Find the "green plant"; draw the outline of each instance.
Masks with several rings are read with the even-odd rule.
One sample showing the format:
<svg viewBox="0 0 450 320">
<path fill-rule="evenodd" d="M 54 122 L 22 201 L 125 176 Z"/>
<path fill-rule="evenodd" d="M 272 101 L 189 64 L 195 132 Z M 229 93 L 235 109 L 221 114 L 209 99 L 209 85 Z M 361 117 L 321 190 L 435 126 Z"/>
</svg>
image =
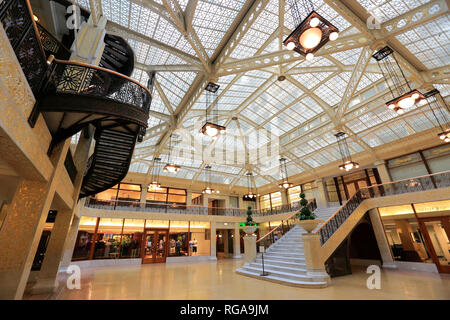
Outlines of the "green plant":
<svg viewBox="0 0 450 320">
<path fill-rule="evenodd" d="M 254 224 L 254 222 L 252 216 L 253 213 L 252 208 L 253 207 L 249 206 L 248 205 L 247 216 L 246 226 L 250 226 Z"/>
<path fill-rule="evenodd" d="M 298 220 L 314 220 L 316 217 L 314 213 L 307 207 L 308 203 L 309 202 L 305 199 L 305 195 L 304 193 L 300 193 L 300 199 L 301 197 L 300 204 L 302 207 L 302 208 L 298 214 L 297 213 L 297 217 L 300 219 Z"/>
</svg>

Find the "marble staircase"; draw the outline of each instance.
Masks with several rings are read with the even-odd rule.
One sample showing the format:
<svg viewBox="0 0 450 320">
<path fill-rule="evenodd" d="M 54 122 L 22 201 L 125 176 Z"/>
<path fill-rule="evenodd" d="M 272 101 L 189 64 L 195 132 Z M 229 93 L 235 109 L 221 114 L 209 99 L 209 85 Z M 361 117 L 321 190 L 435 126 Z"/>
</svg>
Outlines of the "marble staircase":
<svg viewBox="0 0 450 320">
<path fill-rule="evenodd" d="M 258 254 L 256 260 L 252 262 L 246 263 L 240 268 L 236 270 L 238 274 L 285 285 L 300 287 L 321 288 L 327 286 L 327 282 L 318 280 L 309 274 L 307 270 L 303 248 L 302 234 L 306 232 L 301 227 L 295 226 L 282 237 L 268 248 L 264 256 L 264 271 L 269 274 L 266 276 L 261 276 L 263 271 L 262 264 L 262 255 Z M 337 211 L 339 207 L 317 209 L 316 212 L 317 219 L 326 220 Z"/>
</svg>

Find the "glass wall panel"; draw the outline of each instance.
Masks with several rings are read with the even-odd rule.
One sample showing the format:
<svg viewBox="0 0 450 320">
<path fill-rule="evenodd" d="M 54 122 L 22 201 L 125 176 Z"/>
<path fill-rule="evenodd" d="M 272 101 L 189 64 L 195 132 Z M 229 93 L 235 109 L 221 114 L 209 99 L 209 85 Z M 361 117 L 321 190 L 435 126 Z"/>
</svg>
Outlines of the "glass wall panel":
<svg viewBox="0 0 450 320">
<path fill-rule="evenodd" d="M 189 247 L 190 255 L 195 256 L 210 256 L 210 247 L 211 243 L 210 236 L 209 232 L 210 232 L 210 222 L 194 221 L 190 221 L 190 236 Z"/>
<path fill-rule="evenodd" d="M 141 252 L 142 240 L 145 223 L 145 219 L 125 219 L 123 230 L 121 245 L 121 258 L 141 258 Z"/>
<path fill-rule="evenodd" d="M 415 153 L 390 160 L 387 163 L 388 167 L 392 180 L 400 180 L 418 176 L 427 175 L 428 173 L 424 163 L 419 153 Z"/>
<path fill-rule="evenodd" d="M 123 224 L 123 219 L 101 218 L 99 223 L 98 230 L 96 237 L 94 252 L 94 259 L 111 259 L 118 258 L 119 254 L 121 235 Z"/>
<path fill-rule="evenodd" d="M 82 216 L 80 222 L 78 230 L 77 239 L 76 239 L 73 253 L 72 260 L 76 261 L 77 260 L 85 260 L 89 259 L 89 255 L 91 248 L 93 240 L 97 218 L 95 217 L 90 217 Z"/>
<path fill-rule="evenodd" d="M 102 200 L 115 200 L 117 199 L 118 187 L 119 185 L 114 186 L 114 187 L 99 193 L 95 195 L 95 199 Z"/>
<path fill-rule="evenodd" d="M 450 145 L 446 144 L 448 145 L 444 145 L 423 151 L 423 155 L 427 162 L 430 169 L 431 173 L 436 173 L 450 170 Z"/>
<path fill-rule="evenodd" d="M 382 222 L 385 229 L 387 238 L 395 260 L 400 261 L 433 263 L 431 257 L 418 223 L 411 206 L 397 206 L 393 207 L 387 207 L 379 209 Z"/>
<path fill-rule="evenodd" d="M 189 221 L 170 221 L 169 238 L 169 256 L 189 256 Z"/>
</svg>

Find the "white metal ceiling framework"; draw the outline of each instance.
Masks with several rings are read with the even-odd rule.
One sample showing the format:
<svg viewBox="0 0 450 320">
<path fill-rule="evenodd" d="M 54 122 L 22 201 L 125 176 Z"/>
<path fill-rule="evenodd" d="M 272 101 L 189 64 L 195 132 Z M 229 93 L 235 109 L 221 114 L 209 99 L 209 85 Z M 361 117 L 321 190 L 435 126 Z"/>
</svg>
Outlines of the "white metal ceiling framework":
<svg viewBox="0 0 450 320">
<path fill-rule="evenodd" d="M 333 134 L 340 128 L 348 133 L 350 151 L 354 154 L 364 151 L 376 157 L 373 148 L 435 127 L 437 123 L 425 106 L 419 106 L 401 116 L 385 107 L 387 88 L 372 55 L 381 45 L 389 44 L 396 51 L 401 64 L 410 80 L 419 88 L 437 87 L 445 97 L 449 97 L 450 21 L 446 0 L 313 0 L 316 10 L 340 29 L 340 38 L 319 50 L 314 61 L 307 61 L 292 51 L 283 49 L 282 42 L 295 26 L 285 0 L 77 0 L 80 6 L 93 12 L 97 20 L 102 15 L 108 19 L 107 32 L 122 35 L 135 50 L 137 64 L 132 76 L 143 84 L 147 83 L 149 71 L 157 71 L 149 128 L 143 142 L 137 145 L 130 171 L 151 174 L 153 157 L 160 156 L 163 162 L 167 160 L 169 136 L 182 127 L 181 141 L 191 139 L 206 145 L 212 142 L 201 139 L 194 123 L 205 120 L 205 97 L 203 89 L 209 80 L 220 84 L 218 98 L 213 103 L 218 105 L 220 124 L 237 137 L 223 136 L 212 143 L 225 151 L 232 150 L 246 154 L 249 149 L 277 143 L 281 154 L 288 159 L 288 174 L 292 175 L 307 171 L 314 173 L 314 169 L 340 159 Z M 253 170 L 255 188 L 278 182 L 279 174 L 276 165 L 268 165 L 262 169 L 247 163 L 213 164 L 211 179 L 213 183 L 247 186 L 245 173 L 249 169 Z M 205 180 L 205 162 L 193 158 L 195 143 L 188 145 L 181 143 L 177 155 L 173 160 L 182 167 L 177 177 L 191 179 L 192 183 Z M 257 131 L 267 132 L 266 138 L 255 140 L 239 137 Z M 284 81 L 277 81 L 280 75 L 287 77 Z M 273 160 L 278 160 L 279 154 L 273 154 Z"/>
</svg>

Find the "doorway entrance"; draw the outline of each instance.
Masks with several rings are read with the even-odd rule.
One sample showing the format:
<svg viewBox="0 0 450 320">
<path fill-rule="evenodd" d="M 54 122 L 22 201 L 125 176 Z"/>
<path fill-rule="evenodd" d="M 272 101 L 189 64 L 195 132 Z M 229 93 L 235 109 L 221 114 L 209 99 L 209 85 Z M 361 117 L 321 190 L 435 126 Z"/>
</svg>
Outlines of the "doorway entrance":
<svg viewBox="0 0 450 320">
<path fill-rule="evenodd" d="M 142 247 L 142 264 L 157 263 L 165 263 L 168 252 L 168 245 L 169 229 L 145 229 L 144 234 L 144 243 Z"/>
<path fill-rule="evenodd" d="M 440 273 L 450 273 L 450 254 L 449 250 L 450 228 L 450 216 L 446 216 L 442 217 L 419 218 L 419 226 L 427 246 L 430 250 L 430 254 L 433 261 L 436 265 Z"/>
</svg>

